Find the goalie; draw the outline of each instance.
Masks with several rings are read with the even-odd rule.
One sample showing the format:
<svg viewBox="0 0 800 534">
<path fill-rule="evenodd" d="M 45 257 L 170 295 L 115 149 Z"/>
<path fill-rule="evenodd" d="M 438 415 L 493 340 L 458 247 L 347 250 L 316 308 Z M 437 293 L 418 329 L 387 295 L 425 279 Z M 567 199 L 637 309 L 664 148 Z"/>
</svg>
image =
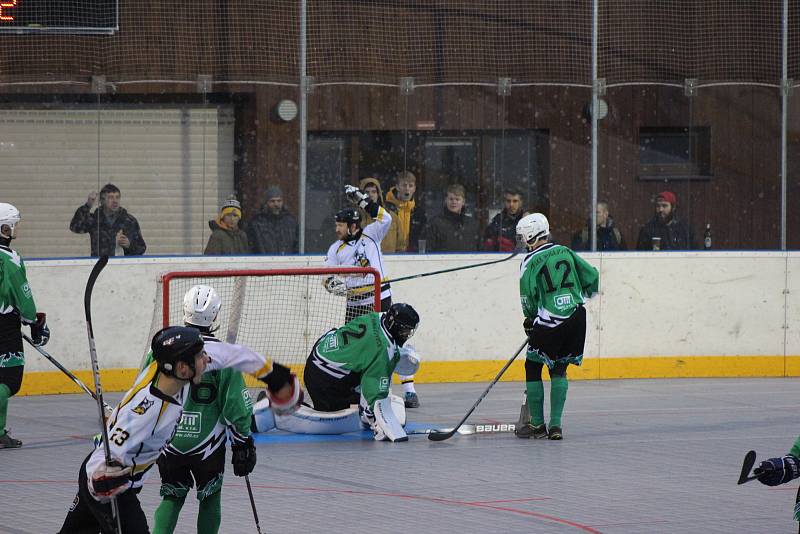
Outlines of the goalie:
<svg viewBox="0 0 800 534">
<path fill-rule="evenodd" d="M 360 403 L 362 411 L 361 420 L 371 428 L 377 441 L 407 441 L 408 437 L 403 427 L 402 400 L 398 408 L 390 397 L 390 387 L 392 373 L 413 374 L 419 366 L 419 358 L 408 342 L 419 325 L 419 315 L 409 304 L 395 303 L 384 313 L 372 312 L 352 320 L 340 328 L 331 330 L 317 340 L 307 360 L 304 373 L 306 389 L 314 404 L 315 411 L 324 412 L 336 412 L 348 409 L 350 405 Z"/>
</svg>

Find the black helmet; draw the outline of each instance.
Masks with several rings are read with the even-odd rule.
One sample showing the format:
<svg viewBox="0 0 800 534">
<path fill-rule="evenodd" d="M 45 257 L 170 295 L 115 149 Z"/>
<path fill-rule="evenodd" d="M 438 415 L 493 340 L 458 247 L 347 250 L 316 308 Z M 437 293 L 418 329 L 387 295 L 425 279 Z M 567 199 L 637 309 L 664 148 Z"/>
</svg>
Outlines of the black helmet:
<svg viewBox="0 0 800 534">
<path fill-rule="evenodd" d="M 335 217 L 335 221 L 350 224 L 356 223 L 360 223 L 361 217 L 359 213 L 356 209 L 352 208 L 345 208 L 336 213 Z"/>
<path fill-rule="evenodd" d="M 180 361 L 187 363 L 194 371 L 195 357 L 204 347 L 204 342 L 200 331 L 194 328 L 178 326 L 171 326 L 163 329 L 156 333 L 152 340 L 151 346 L 153 357 L 158 363 L 159 370 L 169 375 L 174 375 L 175 364 Z"/>
<path fill-rule="evenodd" d="M 383 319 L 384 325 L 396 342 L 401 346 L 413 335 L 419 323 L 420 319 L 418 313 L 410 305 L 403 303 L 394 303 L 384 315 Z"/>
</svg>

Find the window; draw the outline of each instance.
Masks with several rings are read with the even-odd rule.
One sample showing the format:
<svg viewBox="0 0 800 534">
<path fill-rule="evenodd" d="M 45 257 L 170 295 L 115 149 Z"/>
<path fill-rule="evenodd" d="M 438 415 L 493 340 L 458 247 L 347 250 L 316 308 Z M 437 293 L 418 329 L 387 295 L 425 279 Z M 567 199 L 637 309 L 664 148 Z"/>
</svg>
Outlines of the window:
<svg viewBox="0 0 800 534">
<path fill-rule="evenodd" d="M 673 179 L 680 180 L 707 179 L 711 178 L 710 158 L 710 127 L 642 127 L 639 132 L 639 180 L 656 180 Z"/>
</svg>

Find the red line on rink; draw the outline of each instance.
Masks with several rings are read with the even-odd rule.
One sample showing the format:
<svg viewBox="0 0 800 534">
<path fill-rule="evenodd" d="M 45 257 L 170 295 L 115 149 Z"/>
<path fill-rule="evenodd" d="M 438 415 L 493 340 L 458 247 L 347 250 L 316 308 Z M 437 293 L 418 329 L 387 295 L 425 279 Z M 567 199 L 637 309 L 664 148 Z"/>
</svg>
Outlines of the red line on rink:
<svg viewBox="0 0 800 534">
<path fill-rule="evenodd" d="M 533 498 L 513 499 L 506 500 L 484 501 L 470 501 L 466 504 L 496 504 L 501 503 L 522 502 L 535 501 L 550 500 L 552 497 L 541 497 L 537 498 Z"/>
<path fill-rule="evenodd" d="M 265 489 L 292 490 L 300 491 L 321 492 L 383 497 L 394 497 L 403 499 L 435 502 L 445 504 L 489 509 L 508 512 L 537 518 L 569 526 L 587 532 L 594 534 L 602 534 L 601 532 L 589 526 L 554 516 L 537 512 L 517 509 L 476 502 L 469 502 L 433 497 L 394 493 L 372 492 L 352 490 L 281 486 L 259 485 L 253 485 L 251 487 Z"/>
</svg>

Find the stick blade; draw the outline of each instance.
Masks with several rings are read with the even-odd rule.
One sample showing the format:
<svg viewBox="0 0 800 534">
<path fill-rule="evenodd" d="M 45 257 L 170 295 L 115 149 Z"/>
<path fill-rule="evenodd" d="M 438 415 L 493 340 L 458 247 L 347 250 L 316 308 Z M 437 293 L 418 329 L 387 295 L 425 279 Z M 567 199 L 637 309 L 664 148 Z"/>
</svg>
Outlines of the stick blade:
<svg viewBox="0 0 800 534">
<path fill-rule="evenodd" d="M 745 455 L 738 483 L 740 485 L 752 480 L 757 477 L 750 476 L 751 471 L 755 463 L 756 459 L 756 453 L 753 449 Z"/>
<path fill-rule="evenodd" d="M 455 434 L 455 430 L 449 432 L 445 432 L 433 431 L 428 434 L 428 439 L 437 442 L 447 440 Z"/>
</svg>

